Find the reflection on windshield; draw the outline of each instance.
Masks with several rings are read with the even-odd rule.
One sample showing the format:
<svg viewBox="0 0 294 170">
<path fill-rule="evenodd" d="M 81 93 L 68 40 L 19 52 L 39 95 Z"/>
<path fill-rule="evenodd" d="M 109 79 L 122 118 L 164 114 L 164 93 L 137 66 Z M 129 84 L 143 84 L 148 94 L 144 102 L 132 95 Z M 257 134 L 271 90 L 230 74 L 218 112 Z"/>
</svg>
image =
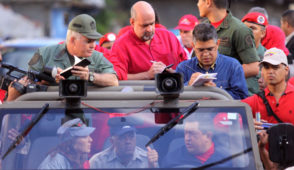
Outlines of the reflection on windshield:
<svg viewBox="0 0 294 170">
<path fill-rule="evenodd" d="M 164 124 L 156 124 L 154 119 L 156 114 L 146 110 L 139 113 L 126 116 L 120 116 L 124 113 L 129 113 L 132 109 L 103 109 L 113 114 L 97 113 L 90 109 L 83 109 L 85 118 L 89 121 L 87 128 L 84 123 L 85 122 L 64 124 L 69 121 L 65 121 L 64 109 L 51 109 L 32 130 L 22 143 L 2 162 L 2 169 L 56 169 L 55 165 L 63 161 L 63 166 L 58 169 L 68 169 L 80 167 L 103 168 L 188 168 L 205 166 L 224 159 L 241 152 L 251 147 L 245 112 L 244 108 L 201 108 L 192 114 L 147 148 L 145 146 L 150 139 Z M 3 118 L 1 132 L 1 156 L 12 141 L 8 136 L 11 129 L 20 132 L 28 121 L 30 114 L 23 114 L 21 110 L 13 110 L 6 113 Z M 236 169 L 254 169 L 255 165 L 252 162 L 253 156 L 252 152 L 245 153 L 213 166 L 223 169 L 227 167 L 233 167 Z M 30 113 L 37 114 L 37 110 L 31 110 Z M 96 130 L 90 132 L 88 128 Z"/>
</svg>

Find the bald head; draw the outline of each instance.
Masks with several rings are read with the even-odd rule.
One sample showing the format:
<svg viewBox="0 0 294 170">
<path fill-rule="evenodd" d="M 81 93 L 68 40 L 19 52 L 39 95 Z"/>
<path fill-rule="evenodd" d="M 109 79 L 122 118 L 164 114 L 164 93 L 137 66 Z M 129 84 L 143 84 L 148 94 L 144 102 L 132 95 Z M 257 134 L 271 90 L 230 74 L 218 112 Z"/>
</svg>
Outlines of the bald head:
<svg viewBox="0 0 294 170">
<path fill-rule="evenodd" d="M 143 1 L 139 1 L 135 3 L 131 8 L 131 18 L 136 19 L 138 17 L 146 16 L 151 15 L 153 15 L 155 19 L 155 13 L 153 7 L 147 2 Z"/>
<path fill-rule="evenodd" d="M 138 1 L 132 6 L 131 10 L 131 14 L 130 23 L 132 26 L 137 37 L 142 40 L 146 42 L 149 42 L 152 38 L 154 34 L 155 28 L 155 13 L 153 7 L 148 3 L 144 1 Z"/>
</svg>

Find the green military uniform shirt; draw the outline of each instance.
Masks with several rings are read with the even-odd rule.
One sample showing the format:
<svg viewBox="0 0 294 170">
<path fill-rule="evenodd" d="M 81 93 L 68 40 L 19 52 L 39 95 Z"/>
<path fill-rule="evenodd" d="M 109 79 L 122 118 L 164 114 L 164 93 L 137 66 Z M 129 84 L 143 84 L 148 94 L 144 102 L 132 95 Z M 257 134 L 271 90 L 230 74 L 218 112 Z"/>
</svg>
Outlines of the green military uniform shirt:
<svg viewBox="0 0 294 170">
<path fill-rule="evenodd" d="M 246 80 L 248 87 L 249 96 L 253 96 L 251 95 L 256 94 L 259 92 L 259 87 L 258 80 L 260 77 L 260 72 L 257 76 L 248 78 Z M 258 56 L 262 61 L 264 54 L 266 50 L 267 49 L 260 44 L 258 48 L 257 49 Z"/>
<path fill-rule="evenodd" d="M 261 61 L 257 54 L 255 46 L 254 37 L 252 31 L 243 23 L 238 19 L 232 15 L 230 11 L 228 11 L 227 15 L 221 25 L 216 28 L 219 40 L 220 40 L 219 48 L 218 49 L 219 53 L 235 58 L 242 64 L 247 64 Z M 246 79 L 249 95 L 255 94 L 259 90 L 258 81 L 258 77 L 251 77 Z"/>
<path fill-rule="evenodd" d="M 250 77 L 246 79 L 246 80 L 248 87 L 249 96 L 253 96 L 251 95 L 256 94 L 259 92 L 259 87 L 258 80 L 260 77 L 260 72 L 258 75 L 254 77 Z M 257 49 L 258 56 L 262 61 L 264 54 L 266 50 L 267 49 L 260 44 L 258 48 Z"/>
<path fill-rule="evenodd" d="M 43 72 L 43 71 L 45 67 L 49 67 L 53 68 L 54 66 L 58 67 L 62 69 L 65 69 L 73 65 L 74 62 L 69 59 L 74 57 L 69 55 L 66 49 L 66 44 L 65 43 L 61 44 L 44 47 L 39 48 L 32 58 L 29 63 L 29 69 L 34 71 Z M 88 66 L 88 67 L 90 71 L 97 73 L 111 73 L 116 74 L 116 72 L 114 71 L 112 63 L 111 63 L 104 57 L 102 53 L 95 51 L 94 51 L 92 55 L 86 58 L 92 63 Z M 77 77 L 74 76 L 70 76 L 69 79 L 73 79 Z"/>
<path fill-rule="evenodd" d="M 216 28 L 218 36 L 220 43 L 218 51 L 222 54 L 236 58 L 241 64 L 247 64 L 260 61 L 259 60 L 256 50 L 255 45 L 253 34 L 251 30 L 243 23 L 238 19 L 233 16 L 232 16 L 231 12 L 228 11 L 228 13 L 226 17 L 220 26 Z"/>
<path fill-rule="evenodd" d="M 267 49 L 263 46 L 262 47 L 261 43 L 257 49 L 257 53 L 260 59 L 260 61 L 262 61 L 264 57 L 264 54 Z"/>
</svg>

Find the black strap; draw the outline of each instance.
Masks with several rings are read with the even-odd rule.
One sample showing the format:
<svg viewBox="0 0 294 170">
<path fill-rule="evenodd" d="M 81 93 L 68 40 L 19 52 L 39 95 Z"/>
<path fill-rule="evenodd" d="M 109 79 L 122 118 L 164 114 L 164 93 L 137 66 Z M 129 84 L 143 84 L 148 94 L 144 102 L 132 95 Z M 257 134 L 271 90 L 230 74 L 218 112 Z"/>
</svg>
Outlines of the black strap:
<svg viewBox="0 0 294 170">
<path fill-rule="evenodd" d="M 228 8 L 226 9 L 230 9 L 231 5 L 231 0 L 229 0 L 227 1 L 228 5 L 227 4 Z"/>
<path fill-rule="evenodd" d="M 267 112 L 269 116 L 274 116 L 274 117 L 279 123 L 283 123 L 283 121 L 281 121 L 281 120 L 273 111 L 270 105 L 269 104 L 268 100 L 265 98 L 265 94 L 264 91 L 262 91 L 257 94 L 257 95 L 263 99 L 263 103 L 265 104 Z"/>
</svg>

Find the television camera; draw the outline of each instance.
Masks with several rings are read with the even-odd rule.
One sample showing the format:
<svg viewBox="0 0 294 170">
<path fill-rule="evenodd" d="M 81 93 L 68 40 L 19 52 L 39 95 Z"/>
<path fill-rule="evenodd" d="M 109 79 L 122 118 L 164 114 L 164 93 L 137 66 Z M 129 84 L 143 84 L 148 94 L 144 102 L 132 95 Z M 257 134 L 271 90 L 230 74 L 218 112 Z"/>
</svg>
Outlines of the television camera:
<svg viewBox="0 0 294 170">
<path fill-rule="evenodd" d="M 21 94 L 26 93 L 40 91 L 47 91 L 47 87 L 46 85 L 42 85 L 35 83 L 44 80 L 51 83 L 55 83 L 54 74 L 56 75 L 58 69 L 54 68 L 44 68 L 43 72 L 32 71 L 34 70 L 25 71 L 14 66 L 9 64 L 4 63 L 0 63 L 0 67 L 6 69 L 8 69 L 7 73 L 3 73 L 2 78 L 1 76 L 0 88 L 7 91 L 9 86 L 12 81 L 21 79 L 22 77 L 27 76 L 29 80 L 33 83 L 31 83 L 25 87 L 21 84 L 17 82 L 13 82 L 12 86 L 18 90 Z"/>
<path fill-rule="evenodd" d="M 267 130 L 268 135 L 269 152 L 269 156 L 270 160 L 280 165 L 278 166 L 284 169 L 288 167 L 294 166 L 294 158 L 293 154 L 294 150 L 294 127 L 292 124 L 288 123 L 281 123 L 274 125 Z"/>
</svg>

